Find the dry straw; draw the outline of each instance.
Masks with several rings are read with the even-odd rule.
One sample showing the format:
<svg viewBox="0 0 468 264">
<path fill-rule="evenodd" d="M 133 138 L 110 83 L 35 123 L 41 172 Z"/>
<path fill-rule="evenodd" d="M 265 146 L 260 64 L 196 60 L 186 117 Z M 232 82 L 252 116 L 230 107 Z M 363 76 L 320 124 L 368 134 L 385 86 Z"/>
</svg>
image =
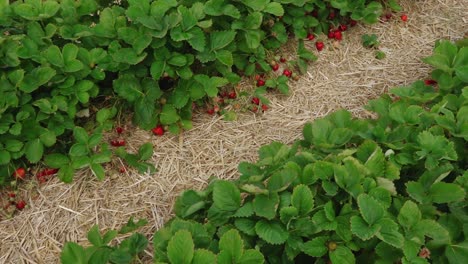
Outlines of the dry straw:
<svg viewBox="0 0 468 264">
<path fill-rule="evenodd" d="M 341 108 L 346 108 L 356 116 L 369 116 L 362 107 L 368 100 L 388 91 L 390 87 L 409 84 L 417 79 L 428 77 L 429 67 L 423 64 L 419 58 L 429 55 L 436 40 L 441 38 L 454 39 L 463 37 L 467 28 L 468 8 L 465 0 L 438 0 L 416 1 L 406 0 L 401 2 L 410 19 L 404 24 L 397 15 L 389 22 L 366 26 L 357 26 L 346 32 L 341 43 L 334 45 L 327 40 L 325 49 L 319 55 L 319 59 L 300 80 L 291 84 L 291 96 L 272 95 L 270 109 L 264 114 L 241 113 L 237 122 L 224 122 L 221 118 L 200 113 L 195 115 L 193 129 L 178 136 L 154 137 L 147 132 L 134 128 L 128 134 L 127 145 L 130 150 L 136 150 L 143 142 L 153 142 L 156 150 L 152 160 L 159 170 L 155 175 L 143 175 L 132 171 L 124 175 L 118 173 L 102 182 L 95 180 L 89 171 L 80 172 L 73 184 L 64 184 L 54 180 L 39 188 L 22 187 L 21 196 L 30 197 L 27 202 L 30 206 L 12 219 L 0 221 L 0 263 L 58 263 L 60 250 L 66 240 L 85 243 L 87 230 L 94 224 L 98 224 L 102 230 L 117 228 L 126 222 L 130 216 L 148 218 L 149 224 L 141 230 L 148 238 L 171 217 L 174 199 L 183 190 L 189 188 L 199 189 L 204 187 L 211 176 L 226 179 L 237 178 L 236 166 L 241 160 L 254 161 L 258 147 L 273 141 L 289 143 L 301 137 L 301 127 L 307 122 Z M 388 55 L 384 60 L 374 59 L 374 52 L 363 47 L 360 38 L 363 33 L 375 33 L 381 42 L 380 48 Z M 295 45 L 291 44 L 283 50 L 286 56 L 294 54 Z M 149 247 L 143 261 L 150 263 L 152 253 Z M 253 82 L 244 82 L 243 89 L 250 89 Z M 313 42 L 306 44 L 315 52 Z"/>
</svg>

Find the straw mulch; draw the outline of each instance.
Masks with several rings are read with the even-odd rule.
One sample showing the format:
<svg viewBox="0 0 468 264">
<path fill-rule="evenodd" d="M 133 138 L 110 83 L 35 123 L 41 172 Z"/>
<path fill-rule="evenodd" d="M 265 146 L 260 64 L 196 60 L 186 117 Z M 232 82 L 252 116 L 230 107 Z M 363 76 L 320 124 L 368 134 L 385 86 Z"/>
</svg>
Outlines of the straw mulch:
<svg viewBox="0 0 468 264">
<path fill-rule="evenodd" d="M 87 232 L 92 225 L 98 224 L 102 230 L 117 228 L 124 224 L 130 216 L 148 219 L 149 224 L 140 230 L 149 237 L 172 216 L 173 201 L 182 190 L 190 188 L 203 189 L 211 176 L 228 179 L 237 177 L 236 167 L 241 160 L 254 161 L 259 146 L 275 141 L 289 143 L 301 137 L 301 129 L 305 123 L 340 108 L 346 108 L 356 116 L 369 116 L 362 107 L 368 100 L 388 91 L 390 87 L 409 84 L 417 79 L 427 78 L 430 68 L 421 62 L 421 58 L 429 55 L 436 40 L 442 38 L 454 40 L 463 37 L 468 27 L 468 6 L 465 0 L 437 0 L 415 1 L 406 0 L 401 2 L 410 19 L 404 24 L 397 15 L 390 22 L 367 26 L 360 25 L 346 32 L 343 40 L 337 47 L 327 40 L 326 49 L 319 54 L 319 59 L 299 81 L 291 83 L 291 96 L 271 95 L 271 108 L 263 114 L 244 113 L 237 122 L 226 122 L 215 116 L 209 116 L 202 113 L 195 115 L 193 129 L 178 136 L 154 137 L 147 132 L 131 128 L 127 135 L 127 145 L 130 150 L 136 150 L 143 142 L 153 142 L 155 149 L 153 161 L 159 170 L 155 175 L 143 175 L 133 172 L 124 175 L 116 173 L 102 182 L 95 180 L 89 171 L 82 171 L 71 185 L 54 180 L 38 188 L 21 187 L 24 197 L 31 197 L 27 201 L 29 207 L 10 220 L 0 221 L 0 263 L 58 263 L 61 249 L 65 241 L 73 241 L 85 244 Z M 373 51 L 362 47 L 360 36 L 365 33 L 376 33 L 381 43 L 381 48 L 388 56 L 382 60 L 375 59 Z M 149 261 L 153 250 L 147 248 L 145 259 Z"/>
</svg>

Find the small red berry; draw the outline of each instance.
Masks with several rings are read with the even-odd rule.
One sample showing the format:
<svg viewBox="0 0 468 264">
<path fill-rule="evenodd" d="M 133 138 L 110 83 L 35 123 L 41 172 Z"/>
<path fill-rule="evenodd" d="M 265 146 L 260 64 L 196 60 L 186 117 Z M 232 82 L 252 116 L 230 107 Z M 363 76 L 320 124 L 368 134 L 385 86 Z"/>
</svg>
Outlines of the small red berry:
<svg viewBox="0 0 468 264">
<path fill-rule="evenodd" d="M 328 34 L 328 38 L 331 39 L 333 39 L 335 36 L 335 31 L 331 30 L 330 30 Z"/>
<path fill-rule="evenodd" d="M 436 85 L 437 83 L 437 81 L 430 79 L 426 80 L 424 80 L 424 83 L 427 85 Z"/>
<path fill-rule="evenodd" d="M 405 22 L 408 20 L 408 16 L 406 14 L 402 14 L 404 15 L 401 15 L 401 19 L 404 23 Z"/>
<path fill-rule="evenodd" d="M 257 74 L 256 76 L 255 74 L 255 80 L 257 80 L 257 81 L 261 79 L 262 77 L 261 76 Z"/>
<path fill-rule="evenodd" d="M 265 85 L 265 81 L 263 79 L 259 79 L 257 82 L 256 86 L 259 87 L 264 86 Z"/>
<path fill-rule="evenodd" d="M 115 129 L 118 134 L 122 134 L 124 130 L 122 127 L 116 127 Z"/>
<path fill-rule="evenodd" d="M 253 97 L 252 99 L 252 103 L 256 105 L 259 105 L 260 103 L 260 99 L 257 97 Z"/>
<path fill-rule="evenodd" d="M 357 25 L 357 21 L 355 20 L 350 20 L 350 26 L 353 27 Z"/>
<path fill-rule="evenodd" d="M 118 146 L 125 146 L 126 144 L 125 140 L 118 140 Z"/>
<path fill-rule="evenodd" d="M 221 92 L 221 97 L 226 98 L 224 97 L 228 97 L 228 93 L 226 91 L 222 91 L 224 92 Z"/>
<path fill-rule="evenodd" d="M 152 129 L 153 134 L 158 135 L 156 136 L 160 136 L 164 135 L 165 132 L 163 126 L 160 125 L 156 126 L 156 127 Z"/>
<path fill-rule="evenodd" d="M 213 115 L 215 112 L 213 108 L 211 108 L 207 110 L 207 112 L 209 115 Z"/>
<path fill-rule="evenodd" d="M 393 13 L 388 12 L 390 13 L 386 13 L 385 16 L 386 19 L 389 20 L 391 19 L 393 15 L 391 14 Z"/>
<path fill-rule="evenodd" d="M 291 77 L 292 73 L 290 70 L 286 69 L 283 71 L 283 75 L 287 77 Z"/>
<path fill-rule="evenodd" d="M 319 42 L 315 42 L 317 43 L 315 44 L 318 51 L 322 51 L 324 47 L 324 43 L 320 41 L 317 41 Z"/>
<path fill-rule="evenodd" d="M 285 63 L 287 61 L 286 58 L 282 57 L 281 56 L 280 61 L 281 63 Z"/>
<path fill-rule="evenodd" d="M 330 20 L 333 20 L 334 19 L 336 15 L 335 12 L 331 11 L 333 12 L 330 12 L 329 17 Z"/>
<path fill-rule="evenodd" d="M 268 106 L 264 104 L 261 106 L 261 107 L 263 111 L 267 111 L 268 110 Z"/>
<path fill-rule="evenodd" d="M 334 34 L 334 38 L 337 40 L 342 40 L 342 35 L 341 31 L 335 31 Z"/>
<path fill-rule="evenodd" d="M 12 192 L 8 193 L 8 196 L 11 198 L 15 198 L 16 196 L 16 194 Z"/>
<path fill-rule="evenodd" d="M 315 39 L 315 35 L 312 33 L 308 33 L 307 38 L 307 39 L 311 41 Z"/>
<path fill-rule="evenodd" d="M 272 66 L 272 70 L 275 71 L 277 71 L 279 69 L 280 65 L 278 64 L 276 64 Z"/>
<path fill-rule="evenodd" d="M 125 166 L 123 166 L 119 168 L 119 172 L 121 173 L 125 173 L 127 171 Z"/>
<path fill-rule="evenodd" d="M 27 203 L 23 200 L 21 200 L 16 203 L 16 208 L 19 210 L 23 210 L 25 208 L 26 204 Z"/>
<path fill-rule="evenodd" d="M 253 112 L 257 112 L 258 111 L 258 107 L 257 106 L 253 106 L 251 110 Z"/>
<path fill-rule="evenodd" d="M 343 24 L 341 25 L 339 25 L 338 30 L 342 31 L 346 31 L 347 30 L 347 26 Z"/>
<path fill-rule="evenodd" d="M 13 174 L 14 177 L 18 179 L 24 179 L 25 177 L 26 172 L 24 168 L 18 168 L 18 170 L 17 168 Z"/>
<path fill-rule="evenodd" d="M 235 91 L 233 91 L 228 94 L 228 98 L 233 99 L 237 98 L 237 95 Z"/>
<path fill-rule="evenodd" d="M 111 139 L 110 144 L 115 147 L 116 147 L 120 146 L 119 141 L 120 140 L 114 140 L 116 139 L 112 140 Z"/>
<path fill-rule="evenodd" d="M 425 247 L 423 247 L 420 251 L 418 255 L 419 255 L 419 257 L 426 259 L 426 258 L 430 258 L 431 253 L 429 249 Z"/>
<path fill-rule="evenodd" d="M 317 10 L 313 10 L 311 13 L 312 16 L 314 17 L 318 17 L 318 11 Z"/>
</svg>

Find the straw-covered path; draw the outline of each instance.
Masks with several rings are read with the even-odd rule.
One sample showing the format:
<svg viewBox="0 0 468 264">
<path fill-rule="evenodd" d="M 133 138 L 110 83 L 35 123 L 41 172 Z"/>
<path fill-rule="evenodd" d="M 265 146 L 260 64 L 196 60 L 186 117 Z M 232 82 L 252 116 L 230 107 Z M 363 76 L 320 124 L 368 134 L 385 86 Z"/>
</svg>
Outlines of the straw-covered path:
<svg viewBox="0 0 468 264">
<path fill-rule="evenodd" d="M 118 228 L 126 222 L 130 216 L 147 219 L 150 223 L 141 230 L 148 238 L 170 218 L 174 200 L 181 191 L 188 188 L 203 189 L 211 176 L 228 179 L 237 177 L 236 167 L 239 162 L 246 160 L 255 160 L 258 147 L 273 141 L 289 143 L 301 137 L 301 129 L 305 123 L 340 108 L 346 108 L 357 116 L 367 116 L 362 107 L 368 100 L 388 91 L 390 87 L 408 84 L 419 78 L 427 78 L 430 68 L 421 62 L 421 58 L 429 55 L 436 40 L 442 38 L 454 40 L 463 37 L 468 29 L 468 5 L 466 0 L 431 0 L 419 1 L 403 0 L 402 4 L 409 18 L 405 24 L 396 16 L 389 22 L 368 26 L 358 25 L 345 33 L 343 41 L 336 46 L 326 39 L 326 47 L 319 55 L 318 61 L 312 64 L 308 73 L 292 84 L 290 96 L 270 94 L 271 108 L 263 114 L 244 113 L 240 115 L 238 121 L 227 122 L 218 117 L 200 113 L 195 115 L 193 129 L 178 136 L 154 137 L 148 132 L 132 128 L 127 133 L 127 145 L 130 150 L 137 149 L 142 143 L 151 142 L 156 146 L 153 161 L 159 170 L 155 175 L 142 175 L 135 172 L 114 175 L 101 182 L 97 181 L 89 171 L 82 171 L 71 185 L 54 180 L 38 188 L 22 185 L 21 190 L 29 206 L 12 219 L 0 221 L 0 263 L 58 263 L 61 249 L 65 241 L 86 242 L 86 233 L 92 225 L 98 224 L 102 230 Z M 373 50 L 363 48 L 360 37 L 364 33 L 377 35 L 381 43 L 380 48 L 388 55 L 382 60 L 375 59 Z M 146 252 L 145 259 L 150 259 L 152 251 L 150 246 Z M 293 50 L 285 50 L 285 54 L 294 54 Z M 252 82 L 245 82 L 244 87 L 252 86 Z M 310 48 L 315 50 L 310 42 Z"/>
</svg>

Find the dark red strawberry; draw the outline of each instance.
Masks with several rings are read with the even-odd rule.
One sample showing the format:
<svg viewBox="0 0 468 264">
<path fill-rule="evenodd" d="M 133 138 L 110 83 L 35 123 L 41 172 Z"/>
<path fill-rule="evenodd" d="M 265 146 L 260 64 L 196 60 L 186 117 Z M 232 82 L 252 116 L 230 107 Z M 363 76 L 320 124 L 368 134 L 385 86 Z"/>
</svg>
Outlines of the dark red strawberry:
<svg viewBox="0 0 468 264">
<path fill-rule="evenodd" d="M 16 196 L 16 194 L 12 192 L 10 192 L 9 194 L 8 192 L 8 197 L 13 198 L 17 197 Z"/>
<path fill-rule="evenodd" d="M 116 147 L 120 146 L 119 140 L 115 139 L 113 140 L 111 140 L 110 143 L 112 146 Z"/>
<path fill-rule="evenodd" d="M 268 110 L 268 106 L 264 104 L 261 106 L 261 107 L 263 111 L 267 111 Z"/>
<path fill-rule="evenodd" d="M 328 34 L 328 38 L 331 39 L 333 39 L 335 36 L 335 31 L 334 30 L 330 30 Z"/>
<path fill-rule="evenodd" d="M 211 108 L 207 110 L 207 112 L 209 115 L 213 115 L 215 112 L 213 108 Z"/>
<path fill-rule="evenodd" d="M 263 79 L 259 79 L 256 84 L 257 87 L 260 87 L 265 85 L 265 81 Z"/>
<path fill-rule="evenodd" d="M 343 24 L 341 25 L 339 25 L 338 30 L 343 32 L 344 31 L 348 30 L 347 29 L 347 26 Z"/>
<path fill-rule="evenodd" d="M 119 172 L 121 173 L 125 173 L 127 170 L 125 166 L 123 166 L 119 168 Z"/>
<path fill-rule="evenodd" d="M 27 203 L 23 200 L 21 200 L 16 203 L 16 208 L 19 210 L 23 210 L 25 208 L 26 204 Z"/>
<path fill-rule="evenodd" d="M 25 177 L 26 172 L 24 168 L 18 168 L 18 170 L 17 168 L 13 174 L 13 176 L 17 179 L 22 179 L 22 181 Z"/>
<path fill-rule="evenodd" d="M 405 14 L 402 14 L 404 15 L 400 15 L 402 16 L 400 17 L 403 22 L 407 22 L 408 18 L 409 17 Z"/>
<path fill-rule="evenodd" d="M 278 64 L 276 64 L 272 66 L 272 70 L 275 71 L 277 71 L 279 69 L 280 65 Z"/>
<path fill-rule="evenodd" d="M 232 99 L 236 99 L 237 97 L 237 95 L 235 91 L 232 91 L 228 94 L 228 98 Z"/>
<path fill-rule="evenodd" d="M 286 58 L 282 57 L 281 56 L 280 61 L 281 63 L 285 63 L 287 61 Z"/>
<path fill-rule="evenodd" d="M 287 77 L 291 77 L 292 73 L 290 70 L 286 69 L 283 71 L 283 75 Z"/>
<path fill-rule="evenodd" d="M 438 82 L 432 79 L 426 79 L 428 80 L 424 80 L 424 83 L 427 85 L 436 85 L 437 83 Z"/>
<path fill-rule="evenodd" d="M 252 99 L 252 103 L 256 105 L 259 105 L 260 103 L 260 99 L 257 97 L 253 97 Z"/>
<path fill-rule="evenodd" d="M 336 17 L 336 15 L 334 11 L 331 11 L 329 15 L 329 19 L 332 20 Z"/>
<path fill-rule="evenodd" d="M 319 42 L 315 42 L 317 43 L 315 44 L 318 51 L 322 51 L 324 47 L 324 43 L 320 41 L 317 41 Z"/>
<path fill-rule="evenodd" d="M 350 26 L 353 27 L 357 25 L 357 21 L 353 20 L 350 20 Z"/>
<path fill-rule="evenodd" d="M 313 10 L 311 13 L 312 16 L 314 17 L 318 17 L 318 11 L 317 10 Z"/>
<path fill-rule="evenodd" d="M 315 35 L 312 33 L 308 33 L 307 38 L 307 39 L 311 41 L 315 39 Z"/>
<path fill-rule="evenodd" d="M 122 127 L 116 127 L 115 129 L 118 134 L 122 134 L 124 130 Z"/>
<path fill-rule="evenodd" d="M 385 14 L 385 18 L 388 20 L 390 20 L 392 18 L 393 14 L 389 12 Z"/>
<path fill-rule="evenodd" d="M 342 35 L 341 31 L 335 31 L 334 34 L 334 38 L 337 40 L 342 40 Z"/>
<path fill-rule="evenodd" d="M 164 126 L 158 125 L 156 127 L 152 129 L 153 134 L 159 136 L 160 136 L 164 135 L 165 131 L 163 127 Z"/>
</svg>

